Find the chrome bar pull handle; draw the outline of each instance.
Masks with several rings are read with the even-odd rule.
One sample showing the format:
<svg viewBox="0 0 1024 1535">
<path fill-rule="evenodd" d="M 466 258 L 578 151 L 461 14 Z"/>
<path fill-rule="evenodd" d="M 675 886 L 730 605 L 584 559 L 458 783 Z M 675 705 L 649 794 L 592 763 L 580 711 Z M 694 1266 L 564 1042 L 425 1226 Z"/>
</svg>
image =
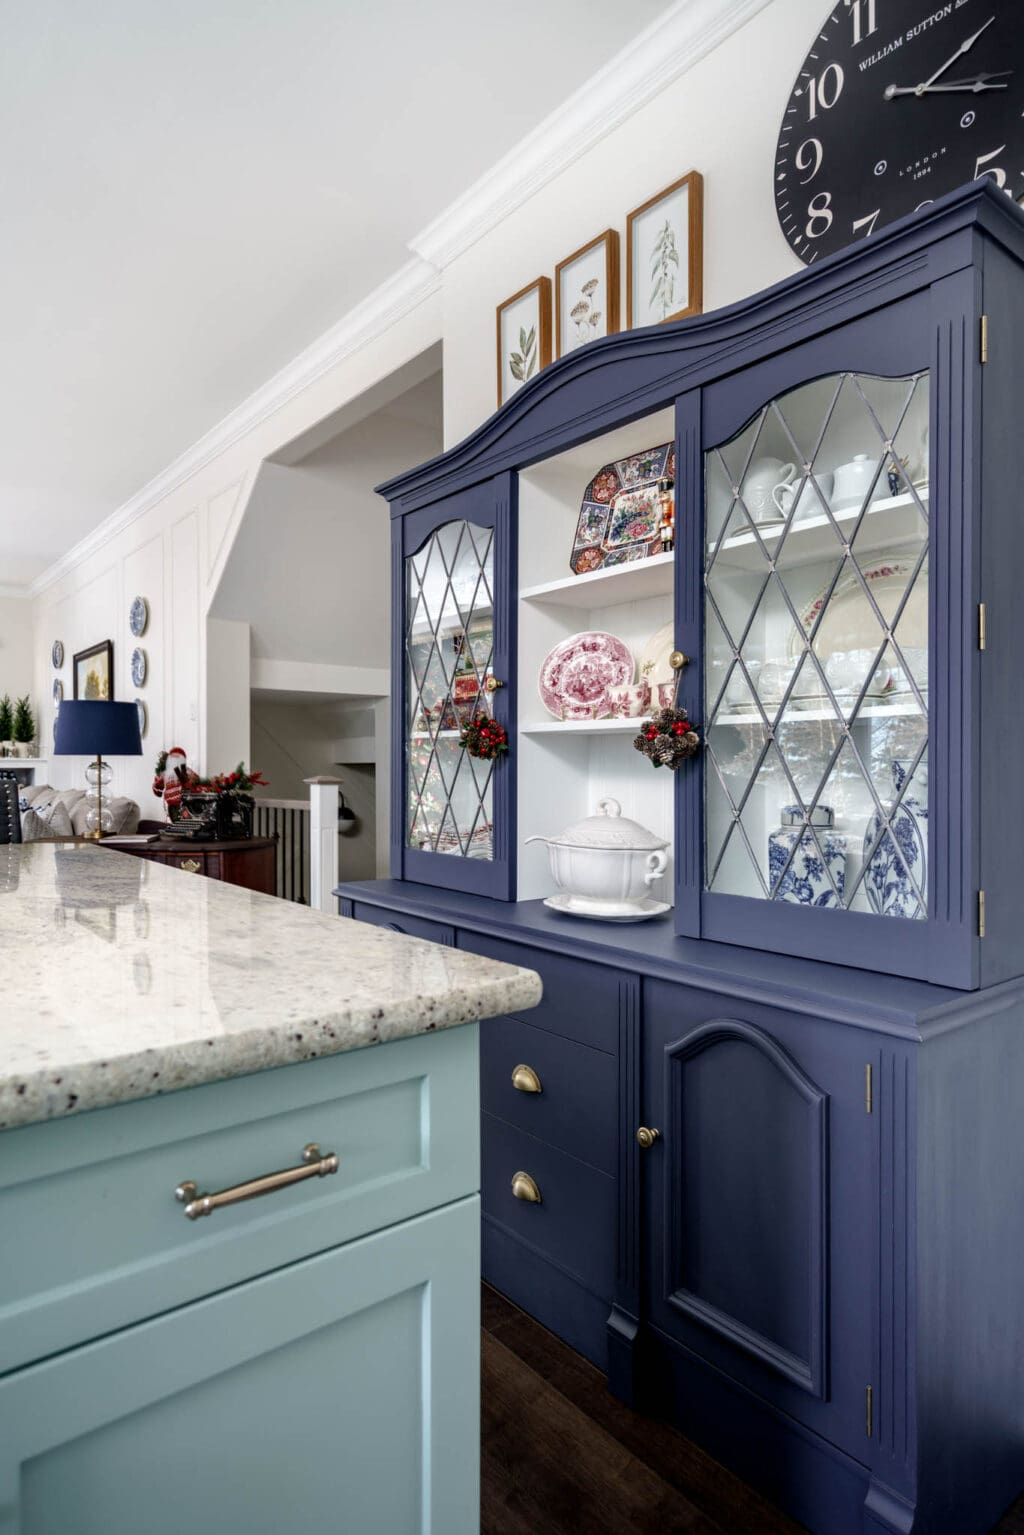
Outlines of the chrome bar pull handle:
<svg viewBox="0 0 1024 1535">
<path fill-rule="evenodd" d="M 322 1177 L 338 1172 L 339 1160 L 336 1154 L 322 1155 L 318 1146 L 311 1142 L 302 1150 L 303 1165 L 264 1175 L 212 1194 L 200 1194 L 194 1181 L 185 1180 L 174 1189 L 174 1198 L 184 1205 L 184 1215 L 193 1220 L 212 1214 L 217 1209 L 258 1197 L 317 1176 Z"/>
</svg>

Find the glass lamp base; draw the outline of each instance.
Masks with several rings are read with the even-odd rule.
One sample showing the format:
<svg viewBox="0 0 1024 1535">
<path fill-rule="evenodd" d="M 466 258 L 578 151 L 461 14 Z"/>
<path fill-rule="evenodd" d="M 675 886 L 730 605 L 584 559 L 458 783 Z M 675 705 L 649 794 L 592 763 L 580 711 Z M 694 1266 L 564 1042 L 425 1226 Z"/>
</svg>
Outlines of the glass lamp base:
<svg viewBox="0 0 1024 1535">
<path fill-rule="evenodd" d="M 85 836 L 90 839 L 97 840 L 113 832 L 113 817 L 106 801 L 112 773 L 109 763 L 100 760 L 90 763 L 86 770 L 87 783 Z"/>
</svg>

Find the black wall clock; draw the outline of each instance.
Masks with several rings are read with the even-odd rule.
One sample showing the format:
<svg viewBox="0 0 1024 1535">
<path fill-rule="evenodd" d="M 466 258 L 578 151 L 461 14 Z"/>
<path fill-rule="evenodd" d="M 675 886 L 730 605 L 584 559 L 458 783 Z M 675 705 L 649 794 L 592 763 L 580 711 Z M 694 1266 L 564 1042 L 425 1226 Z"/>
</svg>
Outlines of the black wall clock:
<svg viewBox="0 0 1024 1535">
<path fill-rule="evenodd" d="M 1016 199 L 1024 196 L 1024 22 L 1022 0 L 839 0 L 814 38 L 785 108 L 773 172 L 776 207 L 785 238 L 805 263 L 831 253 L 969 181 L 985 175 Z"/>
</svg>

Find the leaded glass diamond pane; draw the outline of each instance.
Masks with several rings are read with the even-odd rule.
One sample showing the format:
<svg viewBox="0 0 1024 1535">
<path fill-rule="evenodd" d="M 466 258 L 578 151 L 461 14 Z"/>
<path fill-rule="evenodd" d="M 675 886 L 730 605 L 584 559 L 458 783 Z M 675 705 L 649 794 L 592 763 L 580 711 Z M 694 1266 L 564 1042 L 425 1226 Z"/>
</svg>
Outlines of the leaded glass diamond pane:
<svg viewBox="0 0 1024 1535">
<path fill-rule="evenodd" d="M 734 438 L 705 454 L 706 511 L 705 606 L 706 681 L 705 880 L 712 891 L 920 920 L 927 913 L 929 381 L 927 373 L 893 379 L 848 373 L 818 378 L 769 403 Z"/>
<path fill-rule="evenodd" d="M 487 678 L 493 671 L 493 531 L 461 520 L 441 526 L 406 563 L 407 785 L 407 843 L 411 847 L 458 856 L 490 859 L 493 855 L 492 800 L 493 763 L 470 758 L 459 745 L 460 727 L 474 714 L 488 710 Z"/>
</svg>

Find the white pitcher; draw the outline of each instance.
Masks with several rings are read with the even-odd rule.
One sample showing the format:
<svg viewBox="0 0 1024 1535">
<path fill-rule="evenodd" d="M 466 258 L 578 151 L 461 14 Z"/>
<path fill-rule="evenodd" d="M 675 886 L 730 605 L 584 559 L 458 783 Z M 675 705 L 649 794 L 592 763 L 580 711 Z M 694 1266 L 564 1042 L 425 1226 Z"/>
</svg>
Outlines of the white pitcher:
<svg viewBox="0 0 1024 1535">
<path fill-rule="evenodd" d="M 780 485 L 788 484 L 797 475 L 796 463 L 784 463 L 776 458 L 766 457 L 755 460 L 751 465 L 740 489 L 741 496 L 750 516 L 755 523 L 778 521 L 779 514 L 777 505 L 773 498 L 773 492 Z"/>
</svg>

